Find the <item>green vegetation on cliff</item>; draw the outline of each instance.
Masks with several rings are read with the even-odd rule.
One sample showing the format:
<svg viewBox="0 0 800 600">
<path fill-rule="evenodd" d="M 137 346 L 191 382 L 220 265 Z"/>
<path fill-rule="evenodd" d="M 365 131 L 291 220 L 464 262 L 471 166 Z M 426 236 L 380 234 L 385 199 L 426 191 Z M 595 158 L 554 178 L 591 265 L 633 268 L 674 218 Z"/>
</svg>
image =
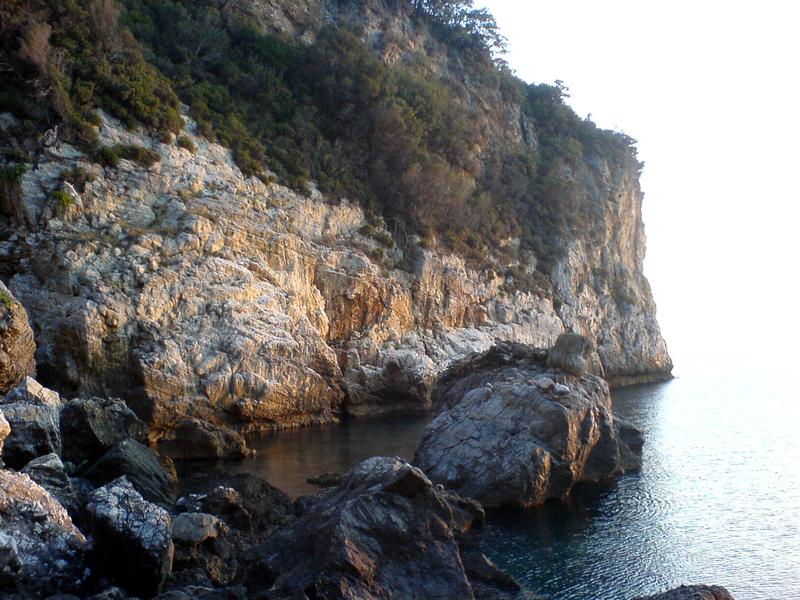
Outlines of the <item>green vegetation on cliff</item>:
<svg viewBox="0 0 800 600">
<path fill-rule="evenodd" d="M 8 0 L 0 6 L 0 111 L 9 111 L 22 119 L 29 133 L 61 125 L 63 138 L 92 149 L 98 162 L 110 166 L 126 154 L 118 148 L 96 148 L 96 108 L 103 108 L 130 126 L 142 123 L 166 140 L 181 129 L 178 100 L 186 103 L 202 134 L 229 147 L 243 172 L 266 179 L 271 170 L 279 180 L 302 191 L 313 179 L 330 198 L 352 198 L 386 219 L 400 244 L 413 232 L 428 240 L 434 236 L 472 260 L 488 264 L 491 255 L 501 264 L 513 264 L 524 252 L 536 256 L 539 274 L 532 277 L 519 269 L 507 272 L 526 285 L 544 286 L 562 237 L 591 226 L 575 177 L 594 155 L 621 163 L 635 159 L 630 138 L 596 128 L 593 123 L 579 118 L 565 103 L 561 85 L 528 85 L 517 79 L 493 56 L 505 46 L 492 16 L 467 0 L 413 0 L 407 16 L 420 28 L 427 28 L 443 49 L 456 56 L 469 76 L 496 90 L 508 102 L 518 106 L 535 131 L 536 140 L 520 145 L 485 139 L 476 122 L 474 109 L 454 83 L 412 62 L 382 62 L 359 28 L 342 23 L 324 26 L 307 44 L 296 38 L 263 32 L 245 20 L 226 19 L 212 0 L 123 0 L 120 6 L 112 0 Z M 155 158 L 141 150 L 134 158 L 147 165 Z"/>
</svg>

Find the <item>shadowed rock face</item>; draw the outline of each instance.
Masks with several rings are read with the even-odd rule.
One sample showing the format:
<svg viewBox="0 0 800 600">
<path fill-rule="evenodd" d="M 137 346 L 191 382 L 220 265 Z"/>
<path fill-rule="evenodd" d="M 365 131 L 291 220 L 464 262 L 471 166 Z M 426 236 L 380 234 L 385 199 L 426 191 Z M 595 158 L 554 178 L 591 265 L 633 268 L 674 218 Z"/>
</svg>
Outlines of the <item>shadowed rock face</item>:
<svg viewBox="0 0 800 600">
<path fill-rule="evenodd" d="M 350 470 L 341 486 L 324 492 L 309 502 L 304 513 L 294 525 L 272 537 L 253 551 L 255 558 L 249 569 L 248 584 L 267 591 L 266 598 L 428 598 L 432 599 L 473 598 L 522 598 L 524 594 L 514 581 L 500 572 L 481 556 L 477 557 L 462 541 L 469 531 L 483 522 L 483 512 L 478 504 L 435 488 L 422 472 L 399 459 L 372 458 Z"/>
<path fill-rule="evenodd" d="M 35 349 L 34 336 L 28 321 L 28 316 L 23 307 L 10 292 L 4 284 L 0 281 L 0 395 L 5 394 L 19 383 L 27 376 L 35 376 Z"/>
<path fill-rule="evenodd" d="M 416 452 L 415 462 L 436 483 L 440 483 L 463 496 L 477 499 L 486 506 L 514 505 L 530 508 L 550 498 L 562 498 L 579 482 L 598 481 L 641 467 L 642 437 L 635 428 L 615 422 L 611 410 L 610 394 L 606 382 L 592 375 L 574 375 L 547 367 L 551 362 L 543 351 L 505 343 L 454 366 L 435 389 L 435 401 L 442 411 L 429 425 Z M 558 360 L 570 365 L 577 364 L 576 357 L 562 353 Z M 570 340 L 577 357 L 583 353 L 585 347 Z"/>
<path fill-rule="evenodd" d="M 719 586 L 694 585 L 692 586 L 684 586 L 665 592 L 651 596 L 640 597 L 633 600 L 734 600 L 733 596 L 724 588 Z"/>
</svg>

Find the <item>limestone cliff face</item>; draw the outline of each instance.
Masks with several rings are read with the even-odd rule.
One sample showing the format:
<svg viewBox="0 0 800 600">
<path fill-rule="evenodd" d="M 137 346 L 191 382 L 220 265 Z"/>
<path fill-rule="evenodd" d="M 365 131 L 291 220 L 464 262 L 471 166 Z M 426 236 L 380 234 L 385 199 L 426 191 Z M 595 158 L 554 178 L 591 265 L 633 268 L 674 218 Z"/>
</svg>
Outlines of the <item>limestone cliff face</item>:
<svg viewBox="0 0 800 600">
<path fill-rule="evenodd" d="M 9 287 L 28 311 L 36 332 L 38 373 L 45 383 L 71 393 L 121 396 L 153 424 L 153 441 L 170 435 L 184 415 L 245 430 L 310 424 L 335 420 L 345 414 L 360 415 L 403 410 L 427 410 L 434 377 L 452 361 L 504 339 L 548 346 L 566 329 L 577 329 L 596 338 L 607 374 L 625 376 L 664 370 L 668 360 L 652 309 L 652 300 L 641 272 L 643 245 L 636 174 L 609 173 L 601 225 L 607 241 L 599 245 L 571 241 L 569 256 L 554 271 L 557 299 L 521 292 L 507 293 L 499 276 L 469 270 L 458 257 L 418 249 L 412 258 L 359 232 L 366 223 L 362 209 L 345 203 L 336 206 L 240 175 L 227 150 L 191 133 L 196 153 L 128 131 L 105 116 L 100 134 L 105 144 L 134 143 L 154 149 L 162 159 L 148 170 L 124 160 L 116 169 L 101 169 L 72 147 L 57 144 L 23 177 L 19 205 L 26 222 L 3 247 L 4 268 L 15 273 Z M 65 208 L 47 196 L 63 172 L 78 166 L 93 174 L 95 180 Z M 617 281 L 627 284 L 626 304 L 618 299 Z"/>
<path fill-rule="evenodd" d="M 565 175 L 579 191 L 584 229 L 558 240 L 550 291 L 517 290 L 496 272 L 470 269 L 461 258 L 411 240 L 401 251 L 387 231 L 369 225 L 361 208 L 346 202 L 334 205 L 315 192 L 309 197 L 241 175 L 228 150 L 201 137 L 187 117 L 187 132 L 197 149 L 193 152 L 126 128 L 104 115 L 99 134 L 103 145 L 133 144 L 154 150 L 161 159 L 149 168 L 122 159 L 116 168 L 102 169 L 77 149 L 56 140 L 28 170 L 11 205 L 0 207 L 0 223 L 6 232 L 0 244 L 0 273 L 28 312 L 35 333 L 38 378 L 66 394 L 121 396 L 151 424 L 152 442 L 172 437 L 185 416 L 243 431 L 335 421 L 343 416 L 429 409 L 432 382 L 452 361 L 504 339 L 549 347 L 564 330 L 582 333 L 595 340 L 606 377 L 614 384 L 669 376 L 671 364 L 655 318 L 655 307 L 642 269 L 645 247 L 637 162 L 595 157 Z M 309 40 L 327 19 L 357 21 L 384 61 L 418 61 L 415 68 L 429 68 L 459 88 L 459 99 L 473 106 L 482 135 L 480 154 L 495 144 L 537 145 L 536 131 L 517 105 L 502 96 L 496 85 L 470 79 L 469 70 L 408 18 L 406 3 L 234 0 L 219 3 L 226 19 L 242 19 Z M 52 196 L 65 173 L 79 168 L 92 179 L 80 193 L 66 186 L 69 202 Z"/>
</svg>

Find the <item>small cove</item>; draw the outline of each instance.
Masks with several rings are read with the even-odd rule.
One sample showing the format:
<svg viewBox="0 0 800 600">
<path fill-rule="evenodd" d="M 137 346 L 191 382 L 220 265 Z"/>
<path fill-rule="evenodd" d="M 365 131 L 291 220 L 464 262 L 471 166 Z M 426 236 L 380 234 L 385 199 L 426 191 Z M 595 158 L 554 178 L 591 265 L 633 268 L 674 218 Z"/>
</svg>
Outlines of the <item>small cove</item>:
<svg viewBox="0 0 800 600">
<path fill-rule="evenodd" d="M 626 599 L 687 583 L 713 583 L 727 586 L 737 599 L 760 600 L 800 597 L 800 461 L 800 435 L 794 391 L 784 379 L 766 377 L 763 372 L 741 370 L 733 374 L 695 373 L 668 383 L 620 389 L 614 392 L 614 412 L 646 432 L 644 468 L 606 485 L 578 487 L 566 502 L 552 502 L 532 511 L 491 511 L 481 544 L 486 555 L 547 600 L 588 599 Z M 305 478 L 327 472 L 344 471 L 370 456 L 387 455 L 411 459 L 430 416 L 398 417 L 394 416 L 250 437 L 249 444 L 258 451 L 254 458 L 231 463 L 179 463 L 184 490 L 190 491 L 209 473 L 252 472 L 295 497 L 318 491 Z"/>
</svg>

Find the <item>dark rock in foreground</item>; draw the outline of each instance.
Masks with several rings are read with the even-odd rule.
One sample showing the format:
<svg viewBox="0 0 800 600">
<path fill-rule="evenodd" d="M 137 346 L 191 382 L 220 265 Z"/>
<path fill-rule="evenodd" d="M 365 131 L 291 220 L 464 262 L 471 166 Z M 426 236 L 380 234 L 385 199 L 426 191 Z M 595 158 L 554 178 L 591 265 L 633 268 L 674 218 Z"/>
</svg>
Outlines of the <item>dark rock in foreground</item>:
<svg viewBox="0 0 800 600">
<path fill-rule="evenodd" d="M 325 491 L 310 503 L 304 513 L 294 525 L 270 538 L 254 550 L 255 559 L 250 566 L 246 579 L 250 588 L 267 590 L 265 598 L 424 598 L 428 599 L 513 598 L 527 597 L 519 585 L 474 551 L 461 552 L 468 544 L 462 542 L 473 527 L 482 523 L 484 515 L 479 505 L 434 487 L 424 473 L 399 459 L 373 458 L 363 462 L 348 473 L 340 487 Z"/>
<path fill-rule="evenodd" d="M 126 476 L 135 489 L 147 500 L 166 505 L 170 503 L 173 498 L 172 491 L 175 481 L 174 477 L 162 464 L 158 457 L 153 451 L 132 439 L 126 439 L 114 446 L 84 473 L 85 477 L 96 485 L 102 485 L 122 476 Z"/>
<path fill-rule="evenodd" d="M 719 586 L 694 585 L 692 586 L 684 586 L 665 592 L 651 596 L 644 596 L 633 600 L 734 600 L 733 596 L 724 588 Z"/>
<path fill-rule="evenodd" d="M 143 499 L 126 478 L 122 477 L 93 492 L 86 508 L 96 542 L 96 559 L 102 569 L 130 591 L 148 597 L 158 593 L 171 570 L 174 549 L 172 541 L 172 521 L 166 510 Z"/>
<path fill-rule="evenodd" d="M 574 375 L 549 367 L 543 353 L 517 344 L 501 344 L 472 359 L 458 362 L 434 391 L 436 404 L 443 410 L 429 425 L 417 450 L 415 462 L 434 482 L 442 484 L 463 496 L 477 499 L 486 506 L 514 505 L 531 507 L 551 498 L 562 498 L 579 482 L 595 482 L 641 467 L 642 436 L 634 427 L 616 423 L 612 415 L 610 394 L 606 382 L 592 375 Z M 583 356 L 570 358 L 562 351 L 556 362 L 576 368 L 588 362 Z M 584 352 L 585 346 L 570 338 L 568 346 Z"/>
<path fill-rule="evenodd" d="M 78 591 L 86 574 L 84 558 L 88 546 L 85 537 L 73 524 L 65 509 L 44 489 L 26 475 L 0 469 L 0 597 L 25 599 L 43 597 L 60 592 L 65 593 Z"/>
<path fill-rule="evenodd" d="M 65 404 L 61 411 L 60 422 L 62 441 L 62 458 L 78 466 L 85 461 L 90 463 L 95 461 L 116 444 L 130 437 L 142 443 L 147 443 L 147 428 L 126 405 L 123 401 L 114 399 L 91 398 L 89 399 L 75 399 Z"/>
</svg>

